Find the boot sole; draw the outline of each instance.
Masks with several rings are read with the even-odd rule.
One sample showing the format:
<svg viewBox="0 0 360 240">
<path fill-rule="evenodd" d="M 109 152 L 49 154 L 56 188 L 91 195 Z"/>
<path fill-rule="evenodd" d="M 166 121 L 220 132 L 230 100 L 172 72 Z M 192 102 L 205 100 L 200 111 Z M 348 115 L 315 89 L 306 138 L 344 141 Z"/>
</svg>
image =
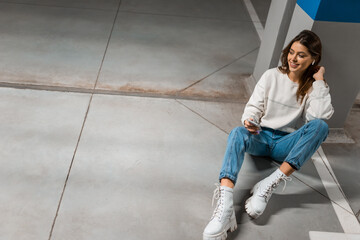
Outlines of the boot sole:
<svg viewBox="0 0 360 240">
<path fill-rule="evenodd" d="M 237 225 L 236 218 L 232 219 L 224 231 L 218 234 L 214 235 L 207 235 L 203 234 L 203 240 L 225 240 L 227 237 L 227 232 L 233 232 L 237 229 Z"/>
<path fill-rule="evenodd" d="M 252 196 L 248 198 L 245 203 L 245 210 L 249 216 L 253 219 L 255 219 L 259 217 L 260 215 L 255 213 L 253 210 L 253 209 L 250 202 L 251 202 Z M 255 190 L 256 184 L 250 191 L 250 195 L 254 195 L 253 194 Z"/>
<path fill-rule="evenodd" d="M 247 199 L 245 205 L 245 209 L 247 213 L 251 218 L 255 219 L 259 217 L 260 215 L 255 213 L 253 210 L 253 209 L 250 202 L 252 198 L 253 197 L 251 197 Z"/>
</svg>

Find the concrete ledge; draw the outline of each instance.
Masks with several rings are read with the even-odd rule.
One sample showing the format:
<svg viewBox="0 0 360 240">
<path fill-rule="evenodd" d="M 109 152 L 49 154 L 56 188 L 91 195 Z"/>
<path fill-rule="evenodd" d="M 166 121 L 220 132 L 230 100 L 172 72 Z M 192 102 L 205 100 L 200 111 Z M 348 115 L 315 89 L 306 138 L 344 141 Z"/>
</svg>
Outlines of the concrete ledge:
<svg viewBox="0 0 360 240">
<path fill-rule="evenodd" d="M 360 238 L 360 234 L 339 233 L 325 232 L 324 232 L 310 231 L 309 234 L 310 240 L 359 240 Z"/>
<path fill-rule="evenodd" d="M 324 143 L 344 143 L 351 144 L 356 143 L 346 131 L 344 128 L 330 128 L 328 137 Z"/>
</svg>

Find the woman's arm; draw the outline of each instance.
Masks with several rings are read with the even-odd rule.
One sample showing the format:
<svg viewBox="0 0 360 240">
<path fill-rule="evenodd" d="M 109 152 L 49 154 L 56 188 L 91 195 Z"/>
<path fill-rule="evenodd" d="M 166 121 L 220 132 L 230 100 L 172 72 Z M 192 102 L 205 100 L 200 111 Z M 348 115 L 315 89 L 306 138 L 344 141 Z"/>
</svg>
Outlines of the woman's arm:
<svg viewBox="0 0 360 240">
<path fill-rule="evenodd" d="M 267 76 L 267 72 L 265 72 L 260 79 L 256 85 L 254 90 L 247 104 L 246 104 L 242 118 L 242 122 L 245 126 L 245 120 L 251 118 L 256 121 L 259 122 L 259 121 L 263 114 L 264 110 L 265 91 L 265 87 Z"/>
<path fill-rule="evenodd" d="M 334 112 L 333 107 L 331 103 L 331 98 L 328 85 L 325 82 L 323 76 L 325 72 L 325 67 L 320 67 L 319 71 L 313 75 L 315 80 L 313 83 L 312 90 L 307 100 L 305 107 L 305 115 L 306 121 L 310 121 L 314 119 L 330 119 Z"/>
</svg>

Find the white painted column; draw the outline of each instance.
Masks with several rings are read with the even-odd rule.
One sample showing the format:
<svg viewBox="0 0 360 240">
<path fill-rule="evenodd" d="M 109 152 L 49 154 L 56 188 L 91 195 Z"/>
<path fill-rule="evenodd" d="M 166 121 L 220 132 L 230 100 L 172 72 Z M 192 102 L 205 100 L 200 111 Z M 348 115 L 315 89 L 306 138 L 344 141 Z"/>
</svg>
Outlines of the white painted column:
<svg viewBox="0 0 360 240">
<path fill-rule="evenodd" d="M 296 4 L 296 0 L 272 0 L 270 7 L 262 40 L 254 70 L 253 75 L 257 83 L 261 76 L 267 69 L 272 68 L 278 66 L 279 59 L 284 43 L 288 30 L 293 11 Z"/>
</svg>

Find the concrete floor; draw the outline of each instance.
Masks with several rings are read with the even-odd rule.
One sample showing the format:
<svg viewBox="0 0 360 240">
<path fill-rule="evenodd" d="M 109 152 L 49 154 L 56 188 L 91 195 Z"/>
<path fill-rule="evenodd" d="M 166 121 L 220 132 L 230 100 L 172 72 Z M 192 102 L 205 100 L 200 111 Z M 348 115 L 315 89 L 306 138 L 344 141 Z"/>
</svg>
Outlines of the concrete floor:
<svg viewBox="0 0 360 240">
<path fill-rule="evenodd" d="M 353 108 L 348 117 L 345 127 L 345 129 L 354 140 L 356 142 L 353 144 L 323 144 L 323 148 L 329 160 L 339 182 L 353 211 L 356 215 L 360 222 L 360 176 L 359 172 L 360 166 L 360 123 L 360 108 Z"/>
<path fill-rule="evenodd" d="M 191 0 L 153 1 L 127 0 L 87 1 L 9 0 L 0 2 L 0 134 L 0 179 L 0 239 L 8 240 L 31 239 L 87 239 L 125 239 L 134 240 L 147 239 L 198 240 L 212 213 L 211 200 L 224 152 L 229 131 L 239 125 L 244 106 L 249 96 L 246 90 L 246 79 L 252 72 L 256 59 L 260 41 L 243 1 Z M 275 169 L 276 165 L 268 159 L 246 157 L 234 198 L 239 229 L 227 239 L 309 239 L 309 231 L 315 231 L 344 233 L 344 231 L 332 204 L 338 201 L 329 196 L 312 161 L 308 162 L 301 171 L 296 173 L 284 191 L 275 193 L 264 215 L 254 222 L 244 212 L 244 202 L 252 185 Z M 324 144 L 323 148 L 354 212 L 359 212 L 359 176 L 352 165 L 358 164 L 360 132 L 358 122 L 360 115 L 355 109 L 350 115 L 346 128 L 355 140 L 356 144 Z M 253 1 L 263 24 L 270 1 Z"/>
</svg>

